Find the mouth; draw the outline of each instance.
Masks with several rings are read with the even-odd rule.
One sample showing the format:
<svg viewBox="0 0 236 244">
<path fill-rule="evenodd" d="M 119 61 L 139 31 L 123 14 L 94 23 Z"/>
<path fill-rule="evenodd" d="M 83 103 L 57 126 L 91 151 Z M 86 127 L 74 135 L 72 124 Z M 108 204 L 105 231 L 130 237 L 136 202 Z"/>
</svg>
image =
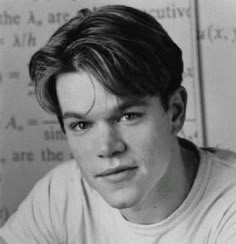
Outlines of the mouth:
<svg viewBox="0 0 236 244">
<path fill-rule="evenodd" d="M 131 177 L 131 176 L 135 174 L 138 168 L 137 166 L 128 167 L 126 166 L 124 167 L 119 167 L 112 169 L 105 170 L 105 171 L 97 175 L 96 177 L 101 178 L 103 178 L 109 181 L 115 182 L 122 181 L 126 179 Z"/>
</svg>

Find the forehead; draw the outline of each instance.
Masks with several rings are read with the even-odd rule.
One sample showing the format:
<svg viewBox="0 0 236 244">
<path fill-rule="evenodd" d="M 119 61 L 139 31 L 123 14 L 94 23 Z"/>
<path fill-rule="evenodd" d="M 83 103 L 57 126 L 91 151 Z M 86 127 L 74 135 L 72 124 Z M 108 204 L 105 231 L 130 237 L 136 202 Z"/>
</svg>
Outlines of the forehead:
<svg viewBox="0 0 236 244">
<path fill-rule="evenodd" d="M 62 111 L 71 109 L 76 110 L 80 110 L 80 112 L 86 112 L 94 105 L 98 106 L 102 106 L 107 99 L 113 97 L 114 101 L 115 97 L 107 92 L 99 83 L 93 76 L 88 73 L 84 72 L 72 72 L 68 73 L 61 74 L 57 77 L 56 88 L 59 101 Z"/>
<path fill-rule="evenodd" d="M 122 103 L 130 104 L 135 101 L 134 98 L 127 99 L 121 99 L 105 90 L 95 77 L 88 73 L 84 72 L 72 72 L 70 73 L 60 74 L 57 78 L 56 86 L 58 98 L 62 111 L 63 112 L 71 111 L 72 112 L 77 112 L 82 114 L 93 113 L 102 113 L 107 112 L 117 107 Z"/>
</svg>

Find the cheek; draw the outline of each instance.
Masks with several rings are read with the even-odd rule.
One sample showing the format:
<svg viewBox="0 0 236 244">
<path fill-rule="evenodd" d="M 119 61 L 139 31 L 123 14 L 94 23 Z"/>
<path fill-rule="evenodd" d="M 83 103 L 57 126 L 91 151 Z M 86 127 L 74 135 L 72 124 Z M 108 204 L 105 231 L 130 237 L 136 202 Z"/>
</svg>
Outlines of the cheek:
<svg viewBox="0 0 236 244">
<path fill-rule="evenodd" d="M 173 139 L 171 134 L 171 130 L 168 125 L 164 123 L 165 121 L 161 123 L 157 120 L 152 120 L 148 122 L 150 123 L 146 123 L 141 127 L 131 133 L 126 133 L 126 139 L 128 142 L 133 153 L 134 153 L 139 157 L 143 158 L 147 164 L 156 164 L 156 163 L 160 164 L 163 162 L 169 161 L 172 149 L 172 143 Z"/>
<path fill-rule="evenodd" d="M 158 120 L 151 120 L 134 129 L 129 131 L 125 131 L 125 136 L 127 141 L 132 145 L 132 143 L 135 147 L 148 148 L 152 151 L 154 147 L 154 149 L 159 150 L 157 149 L 163 150 L 171 141 L 171 130 L 168 124 L 163 121 L 159 122 Z"/>
<path fill-rule="evenodd" d="M 73 154 L 77 161 L 78 165 L 83 172 L 87 172 L 91 171 L 92 167 L 93 156 L 94 148 L 91 142 L 91 140 L 88 140 L 84 138 L 83 139 L 79 137 L 72 136 L 68 135 L 67 138 L 68 143 Z"/>
</svg>

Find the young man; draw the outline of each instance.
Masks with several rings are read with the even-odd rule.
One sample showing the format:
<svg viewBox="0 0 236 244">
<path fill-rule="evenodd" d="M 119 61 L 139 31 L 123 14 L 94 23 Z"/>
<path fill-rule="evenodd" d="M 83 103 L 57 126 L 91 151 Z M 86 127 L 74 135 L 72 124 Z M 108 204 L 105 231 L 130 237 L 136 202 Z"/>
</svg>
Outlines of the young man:
<svg viewBox="0 0 236 244">
<path fill-rule="evenodd" d="M 17 211 L 0 231 L 0 236 L 9 244 L 64 243 L 96 244 L 127 243 L 141 244 L 157 243 L 161 244 L 176 243 L 187 244 L 212 243 L 231 244 L 236 243 L 236 164 L 235 155 L 220 151 L 201 149 L 187 141 L 176 136 L 184 125 L 187 96 L 185 89 L 181 86 L 183 67 L 181 51 L 158 22 L 146 13 L 129 7 L 115 5 L 102 7 L 92 12 L 88 10 L 81 10 L 78 15 L 56 31 L 45 46 L 32 57 L 30 64 L 30 76 L 35 83 L 37 100 L 45 110 L 56 114 L 67 138 L 75 159 L 64 163 L 53 170 L 40 180 Z"/>
</svg>

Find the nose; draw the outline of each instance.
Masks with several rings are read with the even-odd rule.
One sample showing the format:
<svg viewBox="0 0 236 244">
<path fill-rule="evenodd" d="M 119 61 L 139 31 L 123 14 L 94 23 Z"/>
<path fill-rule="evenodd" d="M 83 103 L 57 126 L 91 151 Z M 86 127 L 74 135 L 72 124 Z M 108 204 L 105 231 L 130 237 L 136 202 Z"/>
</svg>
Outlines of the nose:
<svg viewBox="0 0 236 244">
<path fill-rule="evenodd" d="M 106 124 L 101 126 L 99 136 L 99 143 L 98 147 L 99 147 L 98 157 L 101 158 L 108 158 L 117 156 L 122 153 L 125 152 L 127 147 L 126 144 L 117 130 L 113 125 Z"/>
</svg>

